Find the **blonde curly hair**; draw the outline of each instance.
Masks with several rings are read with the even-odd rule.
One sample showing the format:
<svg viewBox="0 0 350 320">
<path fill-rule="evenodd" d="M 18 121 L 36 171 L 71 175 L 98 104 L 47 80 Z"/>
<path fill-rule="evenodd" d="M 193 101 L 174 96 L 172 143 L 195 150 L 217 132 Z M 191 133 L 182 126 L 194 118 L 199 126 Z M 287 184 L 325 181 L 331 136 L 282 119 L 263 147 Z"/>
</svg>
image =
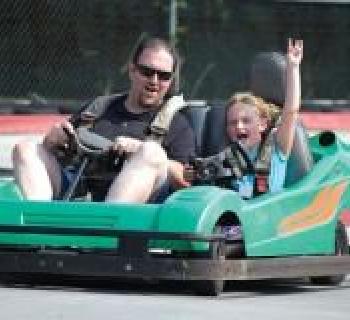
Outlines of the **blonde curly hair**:
<svg viewBox="0 0 350 320">
<path fill-rule="evenodd" d="M 259 115 L 262 119 L 266 119 L 269 127 L 274 126 L 280 115 L 280 108 L 274 104 L 266 102 L 265 100 L 252 94 L 251 92 L 240 92 L 232 95 L 227 102 L 226 107 L 226 115 L 229 108 L 233 105 L 239 103 L 247 104 L 255 107 Z"/>
</svg>

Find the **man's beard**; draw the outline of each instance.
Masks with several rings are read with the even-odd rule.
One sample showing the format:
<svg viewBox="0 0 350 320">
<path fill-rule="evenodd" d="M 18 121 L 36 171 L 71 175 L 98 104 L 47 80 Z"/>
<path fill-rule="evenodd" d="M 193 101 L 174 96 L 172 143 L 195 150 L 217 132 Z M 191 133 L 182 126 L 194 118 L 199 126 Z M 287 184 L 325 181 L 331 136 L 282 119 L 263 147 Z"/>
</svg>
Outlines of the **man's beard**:
<svg viewBox="0 0 350 320">
<path fill-rule="evenodd" d="M 162 98 L 152 99 L 145 99 L 141 96 L 139 96 L 138 103 L 139 107 L 149 110 L 150 109 L 155 109 L 161 106 L 163 102 L 163 100 Z M 149 101 L 150 100 L 152 101 Z"/>
</svg>

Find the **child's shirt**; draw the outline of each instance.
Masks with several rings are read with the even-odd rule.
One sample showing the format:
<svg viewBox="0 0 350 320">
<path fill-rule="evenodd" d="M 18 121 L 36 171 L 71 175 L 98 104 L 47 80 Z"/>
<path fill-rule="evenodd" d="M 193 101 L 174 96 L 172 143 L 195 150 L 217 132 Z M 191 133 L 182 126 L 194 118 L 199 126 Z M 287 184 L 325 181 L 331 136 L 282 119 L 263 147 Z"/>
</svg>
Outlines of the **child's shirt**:
<svg viewBox="0 0 350 320">
<path fill-rule="evenodd" d="M 270 167 L 270 170 L 268 180 L 269 192 L 274 193 L 282 190 L 284 185 L 286 174 L 286 170 L 288 157 L 282 152 L 275 142 L 272 148 Z M 253 196 L 254 186 L 254 175 L 245 175 L 241 178 L 237 180 L 232 181 L 233 189 L 237 190 L 239 194 L 242 198 L 250 198 Z M 253 163 L 254 163 L 257 157 L 257 148 L 256 148 L 247 154 Z"/>
</svg>

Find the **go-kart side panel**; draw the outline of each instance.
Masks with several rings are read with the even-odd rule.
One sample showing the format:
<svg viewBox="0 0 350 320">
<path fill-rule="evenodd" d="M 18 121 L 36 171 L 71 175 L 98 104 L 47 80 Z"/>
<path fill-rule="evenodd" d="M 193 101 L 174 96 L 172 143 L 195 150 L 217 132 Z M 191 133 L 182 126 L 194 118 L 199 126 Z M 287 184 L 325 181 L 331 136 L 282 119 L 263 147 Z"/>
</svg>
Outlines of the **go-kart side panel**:
<svg viewBox="0 0 350 320">
<path fill-rule="evenodd" d="M 77 202 L 60 202 L 56 201 L 52 202 L 36 201 L 10 201 L 0 201 L 0 225 L 36 226 L 78 228 L 108 229 L 153 231 L 155 218 L 158 209 L 158 205 L 131 205 L 99 203 Z M 95 236 L 77 236 L 45 235 L 31 234 L 1 233 L 0 238 L 0 244 L 39 245 L 46 245 L 60 247 L 64 246 L 71 247 L 95 247 L 114 248 L 118 245 L 116 238 L 112 238 Z"/>
<path fill-rule="evenodd" d="M 350 160 L 348 153 L 341 149 L 340 144 L 338 152 L 329 149 L 330 155 L 318 161 L 308 176 L 276 196 L 267 194 L 259 199 L 254 200 L 255 207 L 250 208 L 245 225 L 244 232 L 245 243 L 248 256 L 271 256 L 305 254 L 330 254 L 334 252 L 334 239 L 336 222 L 340 219 L 339 214 L 350 207 L 350 194 L 349 190 L 350 174 L 349 164 Z M 265 212 L 262 217 L 258 216 L 258 212 Z M 256 210 L 256 214 L 251 212 Z"/>
<path fill-rule="evenodd" d="M 18 187 L 14 182 L 12 178 L 1 178 L 0 181 L 0 201 L 5 200 L 19 200 L 23 199 L 23 197 Z"/>
<path fill-rule="evenodd" d="M 124 230 L 172 232 L 179 233 L 184 232 L 211 235 L 213 231 L 215 224 L 223 212 L 231 211 L 236 213 L 242 206 L 242 201 L 234 192 L 214 187 L 197 187 L 185 189 L 174 194 L 162 205 L 136 205 L 83 202 L 73 202 L 55 201 L 51 202 L 39 201 L 28 201 L 19 199 L 20 193 L 16 193 L 16 186 L 11 183 L 5 183 L 0 191 L 3 191 L 1 198 L 6 200 L 0 200 L 0 225 L 36 226 L 76 228 L 87 228 Z M 119 242 L 115 238 L 99 237 L 26 234 L 2 233 L 0 237 L 0 244 L 36 245 L 41 246 L 97 248 L 95 247 L 115 248 Z M 159 247 L 183 250 L 205 250 L 208 246 L 208 242 L 192 242 L 181 240 L 158 241 L 150 243 L 150 247 Z M 18 200 L 12 198 L 18 194 Z M 7 198 L 7 193 L 12 195 Z"/>
<path fill-rule="evenodd" d="M 328 198 L 325 192 L 327 190 L 322 189 L 318 192 L 312 191 L 306 192 L 302 192 L 294 190 L 282 193 L 275 198 L 262 202 L 255 207 L 256 214 L 247 214 L 251 219 L 245 224 L 244 235 L 246 249 L 247 256 L 272 256 L 306 254 L 325 254 L 334 252 L 334 232 L 336 223 L 338 216 L 338 202 L 332 206 L 325 203 Z"/>
</svg>

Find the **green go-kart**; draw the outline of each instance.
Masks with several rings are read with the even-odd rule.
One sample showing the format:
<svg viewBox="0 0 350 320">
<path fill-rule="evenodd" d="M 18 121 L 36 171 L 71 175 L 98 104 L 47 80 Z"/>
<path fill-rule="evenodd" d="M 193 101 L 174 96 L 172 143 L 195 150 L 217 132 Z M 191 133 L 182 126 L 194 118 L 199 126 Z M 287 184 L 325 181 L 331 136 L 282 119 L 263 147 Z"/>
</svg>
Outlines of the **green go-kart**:
<svg viewBox="0 0 350 320">
<path fill-rule="evenodd" d="M 350 208 L 350 146 L 344 143 L 333 132 L 323 132 L 309 139 L 308 143 L 314 163 L 305 176 L 287 186 L 284 191 L 274 194 L 265 194 L 249 200 L 241 199 L 235 191 L 213 185 L 195 186 L 176 191 L 160 204 L 115 204 L 71 199 L 76 183 L 72 185 L 64 200 L 49 202 L 24 200 L 12 178 L 2 178 L 0 186 L 0 272 L 4 274 L 45 274 L 102 277 L 190 281 L 199 294 L 218 295 L 223 289 L 224 281 L 277 278 L 310 277 L 312 283 L 338 285 L 350 271 L 350 262 L 346 232 L 341 220 L 342 213 Z M 91 157 L 100 156 L 105 150 L 81 143 L 80 153 L 82 157 L 80 175 Z"/>
</svg>

